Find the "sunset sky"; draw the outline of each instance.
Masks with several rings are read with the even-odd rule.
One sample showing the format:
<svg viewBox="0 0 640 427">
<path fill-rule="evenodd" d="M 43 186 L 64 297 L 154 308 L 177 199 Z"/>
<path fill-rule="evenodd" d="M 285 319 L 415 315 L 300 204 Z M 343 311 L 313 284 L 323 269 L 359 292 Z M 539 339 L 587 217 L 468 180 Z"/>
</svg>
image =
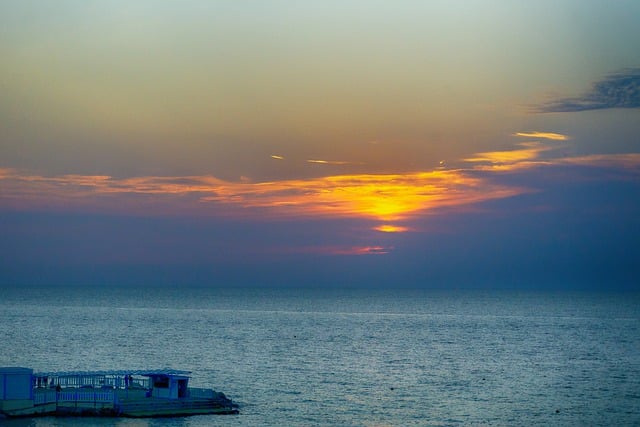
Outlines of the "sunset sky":
<svg viewBox="0 0 640 427">
<path fill-rule="evenodd" d="M 462 287 L 640 289 L 640 1 L 561 0 L 557 1 L 268 1 L 173 1 L 7 0 L 0 7 L 0 285 L 126 285 Z"/>
</svg>

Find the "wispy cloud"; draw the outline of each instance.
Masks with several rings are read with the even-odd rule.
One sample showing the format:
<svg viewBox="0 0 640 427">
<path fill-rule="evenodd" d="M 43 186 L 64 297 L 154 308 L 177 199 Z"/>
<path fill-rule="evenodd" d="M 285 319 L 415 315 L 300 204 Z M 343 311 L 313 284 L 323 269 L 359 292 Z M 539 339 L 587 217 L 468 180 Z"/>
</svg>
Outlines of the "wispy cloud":
<svg viewBox="0 0 640 427">
<path fill-rule="evenodd" d="M 497 151 L 477 153 L 472 157 L 463 160 L 471 163 L 479 163 L 473 168 L 477 170 L 514 170 L 532 166 L 539 158 L 541 153 L 552 150 L 554 148 L 538 142 L 527 142 L 518 144 L 519 149 L 511 150 Z"/>
<path fill-rule="evenodd" d="M 310 159 L 305 162 L 310 163 L 316 164 L 337 165 L 356 165 L 363 164 L 358 162 L 342 161 L 323 160 L 317 159 Z"/>
<path fill-rule="evenodd" d="M 347 175 L 340 175 L 301 180 L 290 180 L 249 184 L 227 184 L 216 188 L 211 195 L 203 195 L 202 201 L 237 204 L 247 208 L 276 209 L 280 215 L 327 217 L 363 217 L 385 221 L 401 220 L 421 211 L 458 206 L 518 193 L 518 189 L 494 185 L 479 178 L 469 176 L 460 170 L 416 172 L 407 174 Z"/>
<path fill-rule="evenodd" d="M 393 249 L 393 247 L 379 246 L 359 246 L 361 247 L 338 248 L 333 248 L 333 250 L 326 253 L 336 255 L 382 255 L 390 253 Z"/>
<path fill-rule="evenodd" d="M 68 208 L 94 206 L 110 211 L 131 209 L 130 203 L 138 202 L 141 207 L 154 203 L 154 213 L 162 213 L 162 207 L 172 213 L 174 205 L 180 207 L 180 213 L 189 208 L 217 215 L 238 214 L 239 209 L 251 216 L 250 209 L 259 209 L 261 217 L 272 213 L 276 216 L 339 217 L 361 217 L 388 222 L 402 220 L 423 211 L 456 207 L 519 194 L 521 189 L 493 184 L 485 179 L 470 176 L 463 170 L 442 170 L 401 174 L 381 174 L 339 175 L 300 180 L 289 180 L 253 183 L 223 181 L 211 176 L 165 177 L 141 177 L 118 179 L 107 176 L 68 175 L 51 177 L 25 174 L 10 170 L 3 173 L 0 188 L 0 203 L 20 207 L 53 207 Z M 114 197 L 127 197 L 124 202 L 114 203 Z"/>
<path fill-rule="evenodd" d="M 259 248 L 252 253 L 260 254 L 281 255 L 294 255 L 307 254 L 331 256 L 341 256 L 348 255 L 352 256 L 371 255 L 384 255 L 390 253 L 394 250 L 394 246 L 374 245 L 358 245 L 354 246 L 344 245 L 315 245 L 313 246 L 283 246 L 269 247 L 265 252 Z"/>
<path fill-rule="evenodd" d="M 547 132 L 532 131 L 528 132 L 518 132 L 513 134 L 513 136 L 524 137 L 529 138 L 546 139 L 560 141 L 564 141 L 569 139 L 568 135 L 561 134 L 557 133 Z"/>
<path fill-rule="evenodd" d="M 350 165 L 361 165 L 364 163 L 360 162 L 337 160 L 313 159 L 308 159 L 304 161 L 310 164 L 331 165 L 335 166 Z M 277 155 L 273 154 L 275 155 L 270 155 L 271 158 L 275 160 L 285 160 L 285 157 L 281 155 Z"/>
<path fill-rule="evenodd" d="M 556 161 L 556 163 L 598 167 L 605 168 L 621 168 L 628 171 L 633 171 L 640 174 L 640 153 L 627 153 L 625 154 L 604 154 L 584 156 L 563 158 Z"/>
<path fill-rule="evenodd" d="M 591 90 L 578 97 L 572 97 L 553 100 L 538 107 L 535 111 L 544 113 L 563 112 L 574 112 L 599 109 L 618 108 L 640 108 L 640 68 L 631 68 L 612 74 L 593 84 Z"/>
<path fill-rule="evenodd" d="M 640 174 L 640 154 L 599 155 L 576 157 L 552 156 L 555 147 L 539 142 L 518 143 L 517 149 L 478 153 L 466 159 L 464 164 L 457 169 L 440 169 L 397 174 L 345 174 L 306 179 L 265 182 L 226 181 L 210 176 L 159 177 L 155 176 L 124 178 L 120 179 L 101 175 L 63 175 L 50 177 L 26 173 L 15 169 L 0 169 L 0 209 L 53 209 L 152 215 L 191 214 L 213 216 L 244 216 L 264 218 L 361 218 L 371 222 L 380 222 L 373 229 L 384 233 L 412 231 L 406 222 L 415 217 L 435 212 L 465 210 L 478 203 L 520 195 L 533 190 L 509 184 L 503 179 L 495 179 L 498 173 L 558 165 L 570 165 L 631 170 L 634 177 Z"/>
</svg>

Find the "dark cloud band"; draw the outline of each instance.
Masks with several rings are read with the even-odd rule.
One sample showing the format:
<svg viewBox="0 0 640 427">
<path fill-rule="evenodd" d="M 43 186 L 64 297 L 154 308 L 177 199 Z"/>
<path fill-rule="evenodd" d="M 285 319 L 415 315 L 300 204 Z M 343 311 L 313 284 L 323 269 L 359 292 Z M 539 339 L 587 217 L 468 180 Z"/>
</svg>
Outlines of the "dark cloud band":
<svg viewBox="0 0 640 427">
<path fill-rule="evenodd" d="M 620 108 L 640 108 L 640 68 L 634 68 L 632 69 L 626 69 L 610 75 L 603 79 L 594 83 L 591 90 L 579 97 L 567 98 L 552 101 L 543 105 L 536 110 L 539 112 L 547 113 L 558 112 L 574 112 L 599 109 Z"/>
</svg>

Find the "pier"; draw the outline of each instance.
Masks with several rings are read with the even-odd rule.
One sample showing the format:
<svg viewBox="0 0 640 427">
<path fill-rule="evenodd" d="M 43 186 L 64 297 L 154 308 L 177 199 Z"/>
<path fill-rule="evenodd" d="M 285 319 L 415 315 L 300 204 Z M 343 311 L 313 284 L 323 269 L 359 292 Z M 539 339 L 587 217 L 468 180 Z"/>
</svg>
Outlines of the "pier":
<svg viewBox="0 0 640 427">
<path fill-rule="evenodd" d="M 148 370 L 82 371 L 58 372 L 40 372 L 34 373 L 32 369 L 20 367 L 0 368 L 0 416 L 11 417 L 24 417 L 44 415 L 67 416 L 155 417 L 180 416 L 202 414 L 238 414 L 237 406 L 222 393 L 209 389 L 188 387 L 191 372 L 170 369 Z"/>
</svg>

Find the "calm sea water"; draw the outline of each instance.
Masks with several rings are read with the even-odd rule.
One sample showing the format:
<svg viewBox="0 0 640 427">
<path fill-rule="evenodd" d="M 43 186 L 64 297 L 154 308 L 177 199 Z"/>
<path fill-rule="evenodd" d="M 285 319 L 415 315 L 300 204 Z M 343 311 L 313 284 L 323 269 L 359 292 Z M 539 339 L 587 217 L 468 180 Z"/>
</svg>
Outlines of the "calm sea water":
<svg viewBox="0 0 640 427">
<path fill-rule="evenodd" d="M 240 404 L 240 416 L 201 416 L 166 419 L 128 419 L 42 418 L 0 421 L 9 426 L 211 426 L 428 426 L 451 425 L 640 425 L 640 294 L 471 291 L 154 288 L 52 288 L 0 289 L 0 366 L 27 366 L 41 371 L 163 368 L 193 370 L 191 385 L 219 389 Z"/>
</svg>

